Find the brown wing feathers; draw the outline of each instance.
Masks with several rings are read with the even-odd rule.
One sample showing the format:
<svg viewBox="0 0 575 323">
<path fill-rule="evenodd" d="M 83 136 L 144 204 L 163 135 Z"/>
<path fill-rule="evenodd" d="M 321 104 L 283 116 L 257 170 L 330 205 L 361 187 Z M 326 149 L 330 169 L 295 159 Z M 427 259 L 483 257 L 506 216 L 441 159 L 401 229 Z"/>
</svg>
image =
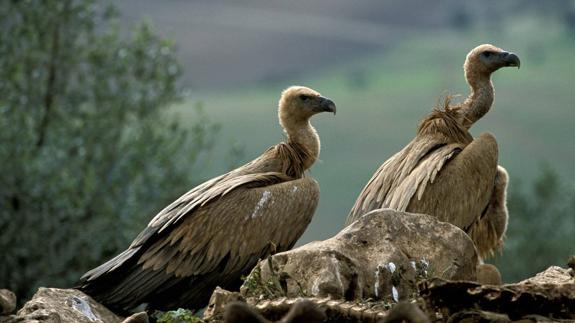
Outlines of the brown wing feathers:
<svg viewBox="0 0 575 323">
<path fill-rule="evenodd" d="M 411 199 L 417 194 L 417 199 L 421 197 L 428 183 L 432 183 L 444 164 L 459 153 L 472 139 L 467 131 L 457 126 L 453 130 L 455 117 L 453 110 L 447 109 L 442 110 L 436 109 L 420 124 L 417 137 L 403 149 L 385 162 L 375 173 L 359 196 L 348 217 L 347 224 L 351 223 L 368 211 L 379 208 L 392 208 L 402 211 L 406 210 Z"/>
</svg>

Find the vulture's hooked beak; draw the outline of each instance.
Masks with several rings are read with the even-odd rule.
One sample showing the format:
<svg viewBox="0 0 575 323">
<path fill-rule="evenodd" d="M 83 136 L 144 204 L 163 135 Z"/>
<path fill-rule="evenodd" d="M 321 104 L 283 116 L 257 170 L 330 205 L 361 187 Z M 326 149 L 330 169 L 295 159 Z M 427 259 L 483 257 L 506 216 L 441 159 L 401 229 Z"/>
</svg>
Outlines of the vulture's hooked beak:
<svg viewBox="0 0 575 323">
<path fill-rule="evenodd" d="M 335 116 L 336 112 L 336 106 L 334 102 L 326 97 L 321 96 L 319 97 L 320 101 L 319 108 L 320 106 L 320 112 L 332 112 Z"/>
<path fill-rule="evenodd" d="M 514 53 L 507 52 L 503 52 L 501 57 L 506 66 L 518 67 L 518 70 L 520 67 L 520 60 L 518 56 Z"/>
</svg>

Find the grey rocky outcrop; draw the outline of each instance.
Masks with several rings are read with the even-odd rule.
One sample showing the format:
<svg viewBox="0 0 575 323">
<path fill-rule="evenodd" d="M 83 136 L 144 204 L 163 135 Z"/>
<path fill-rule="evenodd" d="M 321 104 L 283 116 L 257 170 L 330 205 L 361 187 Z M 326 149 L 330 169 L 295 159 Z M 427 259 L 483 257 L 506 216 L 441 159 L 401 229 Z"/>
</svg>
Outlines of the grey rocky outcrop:
<svg viewBox="0 0 575 323">
<path fill-rule="evenodd" d="M 29 301 L 14 315 L 2 318 L 2 323 L 28 322 L 31 323 L 90 323 L 99 322 L 112 323 L 121 322 L 122 319 L 84 293 L 74 289 L 40 288 L 30 301 Z"/>
<path fill-rule="evenodd" d="M 279 289 L 279 296 L 294 297 L 302 296 L 329 297 L 336 299 L 372 299 L 377 300 L 388 299 L 398 301 L 415 293 L 417 281 L 432 276 L 452 280 L 475 280 L 478 259 L 473 242 L 462 230 L 451 224 L 439 221 L 428 215 L 400 212 L 388 209 L 382 209 L 369 212 L 328 240 L 313 242 L 292 250 L 274 255 L 269 260 L 260 262 L 240 290 L 246 296 L 253 296 L 254 278 L 272 285 L 269 287 Z"/>
</svg>

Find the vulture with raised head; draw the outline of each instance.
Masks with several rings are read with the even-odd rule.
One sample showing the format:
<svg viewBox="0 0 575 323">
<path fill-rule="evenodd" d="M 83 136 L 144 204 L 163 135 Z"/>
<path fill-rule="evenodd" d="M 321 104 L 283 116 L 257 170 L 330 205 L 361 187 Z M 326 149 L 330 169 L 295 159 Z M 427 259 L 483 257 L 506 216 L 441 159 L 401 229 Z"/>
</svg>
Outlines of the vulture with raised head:
<svg viewBox="0 0 575 323">
<path fill-rule="evenodd" d="M 168 310 L 180 308 L 199 309 L 206 305 L 213 290 L 217 285 L 230 290 L 238 288 L 241 282 L 240 277 L 249 273 L 259 260 L 273 253 L 291 249 L 310 222 L 319 201 L 319 186 L 315 180 L 304 175 L 317 159 L 320 151 L 319 137 L 310 123 L 311 116 L 323 112 L 336 112 L 335 104 L 312 89 L 300 86 L 293 86 L 284 91 L 279 102 L 279 119 L 288 140 L 271 147 L 256 159 L 230 172 L 210 180 L 192 189 L 158 213 L 125 251 L 105 263 L 83 275 L 78 288 L 113 310 L 127 312 L 144 303 L 148 309 Z"/>
<path fill-rule="evenodd" d="M 485 133 L 474 139 L 468 131 L 473 124 L 489 111 L 494 98 L 494 91 L 490 75 L 500 68 L 510 66 L 520 67 L 520 60 L 516 55 L 485 43 L 475 48 L 467 55 L 464 65 L 465 78 L 472 92 L 463 103 L 458 105 L 450 105 L 449 98 L 445 102 L 444 106 L 431 112 L 419 125 L 416 137 L 405 147 L 381 165 L 361 192 L 348 216 L 346 223 L 350 224 L 368 211 L 381 208 L 390 208 L 398 210 L 434 215 L 440 220 L 454 224 L 467 232 L 475 243 L 481 258 L 485 257 L 502 245 L 507 225 L 506 190 L 508 177 L 506 171 L 498 165 L 498 148 L 494 135 Z"/>
</svg>

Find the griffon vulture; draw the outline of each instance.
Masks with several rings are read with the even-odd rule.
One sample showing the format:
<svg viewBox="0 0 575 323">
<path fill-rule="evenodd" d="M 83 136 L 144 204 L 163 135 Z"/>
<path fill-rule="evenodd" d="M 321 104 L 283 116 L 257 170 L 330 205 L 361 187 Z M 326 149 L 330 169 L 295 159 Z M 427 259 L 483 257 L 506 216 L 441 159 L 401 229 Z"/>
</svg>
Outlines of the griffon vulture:
<svg viewBox="0 0 575 323">
<path fill-rule="evenodd" d="M 271 147 L 256 159 L 238 168 L 195 187 L 157 214 L 126 250 L 107 262 L 83 275 L 78 288 L 112 309 L 122 312 L 130 311 L 142 303 L 149 309 L 169 310 L 180 307 L 198 309 L 205 306 L 215 286 L 233 289 L 239 287 L 241 276 L 247 274 L 259 260 L 273 253 L 291 249 L 311 220 L 319 200 L 319 187 L 315 179 L 303 176 L 319 156 L 320 142 L 316 131 L 310 123 L 310 117 L 321 112 L 336 112 L 335 104 L 312 89 L 294 85 L 284 91 L 279 102 L 279 120 L 287 137 L 286 141 Z"/>
<path fill-rule="evenodd" d="M 473 124 L 489 111 L 495 97 L 490 75 L 501 67 L 514 66 L 519 67 L 520 61 L 516 55 L 491 45 L 485 44 L 473 49 L 467 56 L 464 65 L 465 77 L 471 89 L 471 93 L 462 104 L 450 107 L 448 98 L 443 109 L 435 109 L 419 125 L 416 137 L 405 147 L 381 165 L 361 192 L 347 218 L 347 225 L 370 210 L 384 208 L 434 215 L 443 221 L 449 222 L 468 232 L 475 243 L 481 258 L 487 256 L 502 244 L 507 224 L 506 194 L 507 172 L 498 165 L 498 147 L 493 134 L 485 133 L 474 139 L 468 130 Z"/>
</svg>

